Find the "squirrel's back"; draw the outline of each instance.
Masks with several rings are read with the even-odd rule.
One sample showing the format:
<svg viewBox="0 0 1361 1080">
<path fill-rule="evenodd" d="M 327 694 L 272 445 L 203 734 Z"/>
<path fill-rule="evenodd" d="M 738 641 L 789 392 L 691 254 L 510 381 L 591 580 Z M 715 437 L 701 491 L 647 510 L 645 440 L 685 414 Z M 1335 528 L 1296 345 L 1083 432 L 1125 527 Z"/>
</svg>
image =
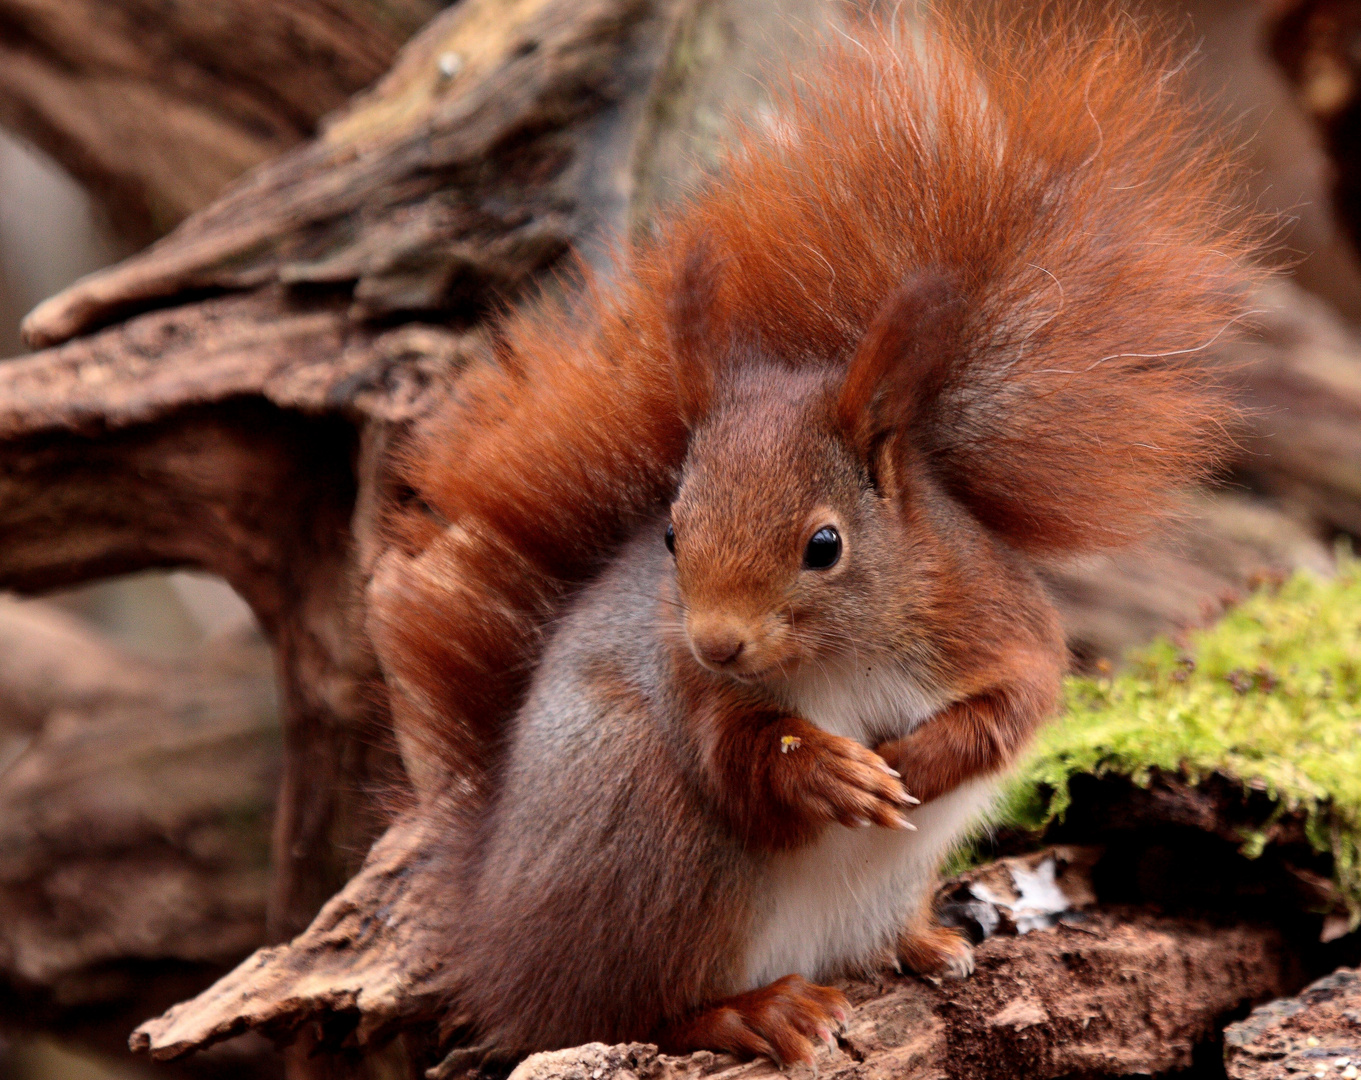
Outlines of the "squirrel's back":
<svg viewBox="0 0 1361 1080">
<path fill-rule="evenodd" d="M 1167 503 L 1171 489 L 1211 469 L 1231 408 L 1212 378 L 1205 351 L 1248 313 L 1265 229 L 1254 215 L 1235 209 L 1240 175 L 1234 155 L 1215 134 L 1212 113 L 1191 97 L 1179 52 L 1160 32 L 1112 5 L 1094 5 L 931 20 L 923 26 L 871 22 L 850 28 L 778 81 L 774 113 L 740 128 L 719 173 L 645 237 L 619 249 L 617 275 L 607 284 L 583 269 L 584 287 L 568 301 L 543 303 L 500 327 L 497 360 L 472 368 L 407 449 L 403 475 L 429 512 L 397 521 L 404 550 L 376 581 L 374 636 L 398 701 L 398 724 L 475 785 L 525 685 L 553 615 L 673 493 L 689 435 L 677 397 L 675 345 L 667 324 L 687 253 L 702 245 L 720 267 L 706 321 L 686 332 L 720 342 L 748 342 L 790 367 L 841 365 L 902 281 L 925 270 L 951 282 L 961 316 L 935 329 L 937 363 L 917 376 L 905 417 L 942 486 L 1004 545 L 1037 557 L 1123 543 Z"/>
</svg>

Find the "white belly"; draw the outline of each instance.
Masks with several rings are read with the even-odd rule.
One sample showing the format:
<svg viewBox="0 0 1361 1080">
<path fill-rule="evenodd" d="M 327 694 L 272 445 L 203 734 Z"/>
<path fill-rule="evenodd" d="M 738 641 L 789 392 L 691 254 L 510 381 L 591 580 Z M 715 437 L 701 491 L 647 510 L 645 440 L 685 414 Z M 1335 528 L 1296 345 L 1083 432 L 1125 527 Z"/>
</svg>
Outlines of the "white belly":
<svg viewBox="0 0 1361 1080">
<path fill-rule="evenodd" d="M 900 930 L 921 910 L 944 854 L 990 803 L 997 779 L 985 778 L 967 784 L 909 813 L 917 832 L 830 826 L 815 844 L 773 857 L 753 927 L 745 965 L 747 988 L 755 988 L 793 972 L 815 980 L 866 969 L 886 960 Z M 795 713 L 829 731 L 865 742 L 904 735 L 943 706 L 945 702 L 893 668 L 859 664 L 835 672 L 824 668 L 788 688 L 789 705 Z"/>
<path fill-rule="evenodd" d="M 911 813 L 917 831 L 905 833 L 879 828 L 853 829 L 832 825 L 814 845 L 776 856 L 747 951 L 746 988 L 755 988 L 794 972 L 816 981 L 866 969 L 886 960 L 900 930 L 918 913 L 934 883 L 939 864 L 949 848 L 990 803 L 996 784 L 995 778 L 984 778 L 962 786 Z"/>
</svg>

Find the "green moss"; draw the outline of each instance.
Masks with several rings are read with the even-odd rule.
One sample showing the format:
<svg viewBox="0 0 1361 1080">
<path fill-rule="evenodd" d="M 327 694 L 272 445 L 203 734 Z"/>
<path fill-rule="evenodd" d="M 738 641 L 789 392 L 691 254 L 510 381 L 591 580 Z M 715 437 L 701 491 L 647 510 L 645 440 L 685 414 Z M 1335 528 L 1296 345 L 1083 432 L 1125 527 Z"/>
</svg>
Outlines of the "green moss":
<svg viewBox="0 0 1361 1080">
<path fill-rule="evenodd" d="M 1332 854 L 1336 878 L 1352 912 L 1353 926 L 1361 921 L 1361 562 L 1344 554 L 1334 580 L 1301 572 L 1276 590 L 1263 590 L 1228 614 L 1212 628 L 1192 635 L 1182 648 L 1162 640 L 1133 657 L 1129 669 L 1111 678 L 1068 679 L 1064 714 L 1041 734 L 999 810 L 996 824 L 1038 829 L 1064 814 L 1070 803 L 1068 780 L 1078 773 L 1122 775 L 1146 784 L 1154 769 L 1180 774 L 1192 783 L 1217 771 L 1269 795 L 1280 813 L 1300 813 L 1316 849 Z M 1265 831 L 1244 837 L 1244 853 L 1253 858 L 1268 842 Z"/>
</svg>

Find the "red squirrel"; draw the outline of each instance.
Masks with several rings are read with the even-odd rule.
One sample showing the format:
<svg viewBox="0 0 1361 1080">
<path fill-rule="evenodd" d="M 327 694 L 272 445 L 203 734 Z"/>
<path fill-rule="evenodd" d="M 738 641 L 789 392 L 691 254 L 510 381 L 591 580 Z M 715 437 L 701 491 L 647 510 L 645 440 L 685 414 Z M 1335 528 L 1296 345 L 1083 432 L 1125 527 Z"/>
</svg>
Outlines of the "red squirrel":
<svg viewBox="0 0 1361 1080">
<path fill-rule="evenodd" d="M 437 901 L 451 1023 L 496 1059 L 597 1039 L 805 1060 L 845 1016 L 846 999 L 823 982 L 896 960 L 919 973 L 968 973 L 968 943 L 934 922 L 928 907 L 938 861 L 985 808 L 999 778 L 1055 706 L 1067 658 L 1058 616 L 1033 571 L 1038 560 L 1125 543 L 1217 462 L 1234 408 L 1205 359 L 1207 347 L 1242 321 L 1261 273 L 1263 222 L 1237 207 L 1238 164 L 1186 91 L 1175 47 L 1127 13 L 1098 6 L 1003 17 L 856 25 L 789 76 L 772 119 L 742 128 L 722 170 L 646 236 L 620 247 L 615 274 L 506 319 L 493 358 L 469 369 L 407 447 L 399 467 L 414 496 L 393 519 L 394 549 L 374 574 L 371 631 L 392 693 L 393 719 L 425 813 L 440 823 L 441 846 L 417 872 Z"/>
</svg>

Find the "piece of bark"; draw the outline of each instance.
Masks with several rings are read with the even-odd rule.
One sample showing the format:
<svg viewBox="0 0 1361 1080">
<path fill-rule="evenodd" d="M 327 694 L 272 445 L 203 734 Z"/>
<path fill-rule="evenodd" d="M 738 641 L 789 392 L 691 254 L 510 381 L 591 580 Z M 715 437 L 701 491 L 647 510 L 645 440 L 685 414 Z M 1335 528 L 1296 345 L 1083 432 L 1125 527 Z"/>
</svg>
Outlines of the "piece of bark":
<svg viewBox="0 0 1361 1080">
<path fill-rule="evenodd" d="M 425 826 L 415 818 L 393 825 L 372 850 L 362 869 L 320 912 L 309 928 L 288 944 L 262 950 L 201 995 L 142 1025 L 131 1038 L 132 1049 L 146 1051 L 159 1060 L 168 1060 L 251 1029 L 286 1042 L 310 1021 L 324 1021 L 333 1050 L 343 1044 L 365 1046 L 386 1041 L 398 1027 L 432 1022 L 440 1015 L 440 999 L 424 984 L 439 956 L 424 939 L 428 899 L 413 892 L 411 867 L 424 857 Z"/>
<path fill-rule="evenodd" d="M 1325 1076 L 1339 1080 L 1354 1080 L 1361 1071 L 1361 971 L 1343 968 L 1311 984 L 1295 997 L 1275 1000 L 1254 1010 L 1246 1019 L 1228 1026 L 1224 1032 L 1226 1072 L 1229 1080 L 1269 1080 L 1292 1076 L 1306 1077 Z"/>
<path fill-rule="evenodd" d="M 115 1019 L 127 1024 L 157 1000 L 169 1000 L 207 982 L 264 942 L 270 826 L 280 755 L 272 664 L 265 644 L 248 636 L 209 642 L 198 652 L 172 662 L 153 662 L 115 647 L 52 605 L 0 598 L 0 991 L 7 1025 L 56 1027 L 97 1044 Z"/>
<path fill-rule="evenodd" d="M 213 199 L 239 174 L 312 135 L 318 120 L 386 71 L 400 44 L 444 6 L 445 0 L 213 0 L 3 0 L 0 4 L 0 121 L 51 154 L 103 201 L 116 228 L 130 239 L 146 240 L 163 233 Z"/>
<path fill-rule="evenodd" d="M 978 970 L 970 980 L 939 987 L 886 974 L 881 981 L 842 983 L 855 1007 L 837 1050 L 819 1059 L 820 1075 L 890 1076 L 896 1080 L 953 1075 L 1015 1079 L 1080 1075 L 1159 1074 L 1191 1066 L 1197 1045 L 1213 1041 L 1222 1017 L 1245 1005 L 1290 991 L 1295 976 L 1278 928 L 1265 924 L 1219 924 L 1107 909 L 1075 925 L 988 940 L 977 951 Z M 362 947 L 372 940 L 352 910 L 336 906 L 335 930 L 350 922 L 346 935 L 319 933 L 307 941 L 301 956 L 270 952 L 250 962 L 271 973 L 247 995 L 245 966 L 210 992 L 139 1028 L 133 1043 L 164 1059 L 240 1029 L 246 1022 L 273 1033 L 334 1009 L 345 1022 L 332 1025 L 339 1039 L 364 1045 L 390 1032 L 394 1004 L 407 1016 L 430 1005 L 418 997 L 395 1004 L 391 990 L 401 984 L 392 970 L 368 970 L 366 977 L 327 985 L 315 975 L 339 949 Z M 731 1078 L 777 1075 L 768 1061 L 742 1065 L 708 1052 L 678 1058 L 657 1054 L 655 1047 L 594 1045 L 528 1058 L 513 1074 L 520 1080 L 633 1075 L 641 1080 L 707 1076 Z M 390 903 L 395 876 L 388 864 L 379 887 Z M 387 957 L 390 944 L 369 955 Z"/>
<path fill-rule="evenodd" d="M 1098 846 L 1051 845 L 1027 854 L 1000 858 L 962 874 L 939 888 L 935 907 L 944 924 L 964 929 L 973 940 L 985 940 L 999 933 L 1022 934 L 1054 926 L 1064 917 L 1092 906 L 1098 902 L 1092 876 L 1105 851 Z"/>
</svg>

